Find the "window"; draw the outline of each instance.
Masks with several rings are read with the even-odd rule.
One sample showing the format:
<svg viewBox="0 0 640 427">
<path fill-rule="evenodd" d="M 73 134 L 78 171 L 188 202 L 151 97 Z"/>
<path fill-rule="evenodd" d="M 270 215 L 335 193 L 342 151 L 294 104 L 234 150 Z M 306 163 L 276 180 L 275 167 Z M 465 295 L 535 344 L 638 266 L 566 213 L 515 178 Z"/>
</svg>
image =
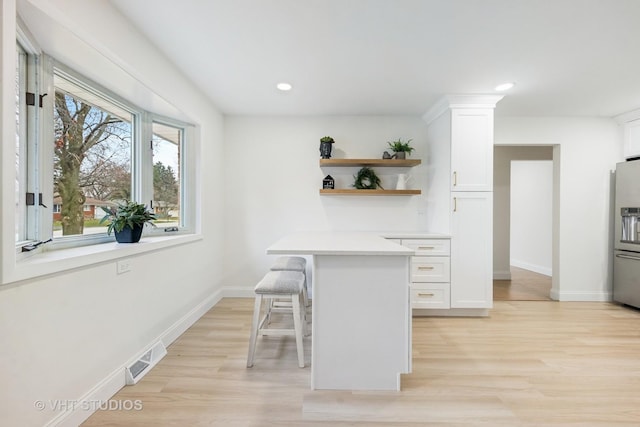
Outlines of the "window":
<svg viewBox="0 0 640 427">
<path fill-rule="evenodd" d="M 106 210 L 126 200 L 134 200 L 145 204 L 157 214 L 156 229 L 146 230 L 146 234 L 173 232 L 193 233 L 195 216 L 192 211 L 185 215 L 186 196 L 194 193 L 187 186 L 185 176 L 191 175 L 186 158 L 190 126 L 169 118 L 157 116 L 139 108 L 97 84 L 49 58 L 44 57 L 44 66 L 40 65 L 40 56 L 30 53 L 17 42 L 16 47 L 16 66 L 15 217 L 15 239 L 18 249 L 34 247 L 33 243 L 52 240 L 50 244 L 34 246 L 46 250 L 114 241 L 114 236 L 106 234 L 106 224 L 100 222 Z M 30 87 L 38 80 L 32 77 L 40 72 L 44 87 L 49 87 L 53 96 L 44 96 L 43 107 L 27 104 L 28 99 L 39 99 L 37 88 Z M 37 125 L 38 120 L 43 121 L 40 129 Z"/>
<path fill-rule="evenodd" d="M 120 201 L 132 198 L 132 146 L 135 117 L 133 113 L 82 82 L 57 70 L 54 75 L 55 96 L 53 113 L 54 129 L 53 188 L 54 203 L 60 206 L 60 213 L 52 216 L 54 237 L 104 233 L 107 227 L 94 215 L 86 215 L 93 210 L 86 202 L 91 200 L 94 206 L 115 206 Z"/>
<path fill-rule="evenodd" d="M 153 135 L 152 140 L 153 148 L 152 152 L 153 160 L 153 206 L 157 219 L 154 224 L 166 227 L 176 227 L 180 225 L 181 193 L 180 153 L 183 139 L 183 129 L 167 124 L 153 121 L 152 126 Z"/>
</svg>

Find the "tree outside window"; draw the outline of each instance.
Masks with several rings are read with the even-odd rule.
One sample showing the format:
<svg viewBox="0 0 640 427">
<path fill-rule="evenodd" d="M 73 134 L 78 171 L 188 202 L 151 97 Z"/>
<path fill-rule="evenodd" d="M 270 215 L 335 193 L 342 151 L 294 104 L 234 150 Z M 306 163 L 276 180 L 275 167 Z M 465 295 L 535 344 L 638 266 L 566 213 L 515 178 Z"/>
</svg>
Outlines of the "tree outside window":
<svg viewBox="0 0 640 427">
<path fill-rule="evenodd" d="M 60 198 L 59 225 L 54 217 L 54 230 L 61 227 L 63 236 L 85 234 L 85 225 L 97 226 L 97 219 L 86 216 L 84 207 L 88 198 L 92 199 L 94 204 L 107 206 L 131 197 L 132 114 L 104 99 L 98 98 L 56 75 L 55 83 L 56 87 L 54 111 L 54 198 Z M 89 102 L 84 98 L 91 98 L 94 102 Z"/>
</svg>

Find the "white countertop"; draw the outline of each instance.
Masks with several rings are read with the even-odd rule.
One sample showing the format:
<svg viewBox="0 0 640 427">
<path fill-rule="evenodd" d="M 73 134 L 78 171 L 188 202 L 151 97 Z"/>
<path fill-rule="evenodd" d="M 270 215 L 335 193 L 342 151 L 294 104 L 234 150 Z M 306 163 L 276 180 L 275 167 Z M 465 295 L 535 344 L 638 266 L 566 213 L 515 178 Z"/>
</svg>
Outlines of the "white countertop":
<svg viewBox="0 0 640 427">
<path fill-rule="evenodd" d="M 386 231 L 382 232 L 378 231 L 379 232 L 371 232 L 385 238 L 402 239 L 449 239 L 452 237 L 446 234 L 425 232 L 417 231 Z"/>
<path fill-rule="evenodd" d="M 321 231 L 319 232 L 303 232 L 293 233 L 282 238 L 267 248 L 267 254 L 327 255 L 386 255 L 409 256 L 414 255 L 414 251 L 387 240 L 378 233 L 368 232 L 353 232 Z"/>
</svg>

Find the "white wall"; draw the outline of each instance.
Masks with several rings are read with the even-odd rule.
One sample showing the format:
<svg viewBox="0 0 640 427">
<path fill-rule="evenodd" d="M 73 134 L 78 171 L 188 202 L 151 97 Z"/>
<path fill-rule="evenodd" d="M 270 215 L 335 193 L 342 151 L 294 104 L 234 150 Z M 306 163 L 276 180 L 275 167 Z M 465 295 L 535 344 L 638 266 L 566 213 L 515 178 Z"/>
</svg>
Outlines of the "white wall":
<svg viewBox="0 0 640 427">
<path fill-rule="evenodd" d="M 268 268 L 273 258 L 265 255 L 266 248 L 287 233 L 300 230 L 371 230 L 386 231 L 426 230 L 426 204 L 424 193 L 426 176 L 425 155 L 426 124 L 418 117 L 330 117 L 228 117 L 225 122 L 226 221 L 230 234 L 225 248 L 226 285 L 242 287 L 253 287 Z M 319 139 L 326 135 L 332 136 L 336 142 L 333 146 L 333 158 L 381 158 L 383 151 L 388 150 L 387 142 L 398 138 L 411 139 L 415 150 L 410 158 L 422 159 L 422 165 L 410 169 L 398 168 L 375 168 L 385 188 L 394 188 L 397 173 L 407 172 L 414 176 L 409 188 L 422 188 L 422 196 L 319 196 L 323 177 L 328 174 L 336 179 L 336 188 L 349 188 L 354 181 L 353 176 L 359 168 L 319 168 Z"/>
<path fill-rule="evenodd" d="M 32 30 L 45 50 L 71 66 L 77 66 L 89 77 L 116 90 L 123 96 L 133 102 L 163 114 L 175 114 L 197 125 L 200 137 L 198 174 L 201 182 L 199 202 L 205 216 L 201 228 L 203 241 L 132 257 L 132 272 L 116 275 L 115 263 L 111 262 L 0 287 L 0 411 L 3 425 L 44 425 L 59 415 L 50 408 L 38 412 L 33 405 L 36 400 L 77 399 L 95 394 L 101 397 L 124 383 L 123 365 L 204 301 L 212 301 L 221 286 L 224 230 L 222 200 L 225 187 L 218 184 L 223 178 L 222 116 L 176 69 L 105 1 L 35 0 L 31 2 L 21 1 L 18 7 L 28 24 L 36 24 Z M 3 0 L 2 19 L 2 51 L 3 81 L 12 81 L 15 38 L 14 14 L 4 12 L 13 10 L 14 0 Z M 9 174 L 2 174 L 3 214 L 12 212 L 10 199 L 13 181 Z M 4 107 L 2 136 L 10 135 L 7 124 L 14 120 L 13 113 Z M 13 242 L 12 217 L 10 227 L 3 226 L 2 242 Z M 67 425 L 78 423 L 87 412 L 77 411 Z"/>
<path fill-rule="evenodd" d="M 552 297 L 561 300 L 609 300 L 611 296 L 611 239 L 609 233 L 611 225 L 611 210 L 610 171 L 615 169 L 615 163 L 622 160 L 622 132 L 612 119 L 594 118 L 497 117 L 495 123 L 495 144 L 500 145 L 554 145 L 554 201 L 553 246 L 556 251 L 553 261 Z"/>
<path fill-rule="evenodd" d="M 513 161 L 511 165 L 511 233 L 510 251 L 511 265 L 550 276 L 552 275 L 552 202 L 553 180 L 553 166 L 552 161 Z"/>
</svg>

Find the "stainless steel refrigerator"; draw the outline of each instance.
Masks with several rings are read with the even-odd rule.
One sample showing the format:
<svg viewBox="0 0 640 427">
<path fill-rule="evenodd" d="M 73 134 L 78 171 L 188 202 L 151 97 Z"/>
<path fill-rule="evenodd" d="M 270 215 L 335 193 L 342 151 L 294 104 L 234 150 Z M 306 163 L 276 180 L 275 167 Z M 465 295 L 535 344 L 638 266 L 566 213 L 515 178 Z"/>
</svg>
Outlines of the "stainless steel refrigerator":
<svg viewBox="0 0 640 427">
<path fill-rule="evenodd" d="M 613 297 L 614 301 L 640 308 L 640 160 L 618 163 L 616 168 L 615 220 L 614 254 Z"/>
</svg>

